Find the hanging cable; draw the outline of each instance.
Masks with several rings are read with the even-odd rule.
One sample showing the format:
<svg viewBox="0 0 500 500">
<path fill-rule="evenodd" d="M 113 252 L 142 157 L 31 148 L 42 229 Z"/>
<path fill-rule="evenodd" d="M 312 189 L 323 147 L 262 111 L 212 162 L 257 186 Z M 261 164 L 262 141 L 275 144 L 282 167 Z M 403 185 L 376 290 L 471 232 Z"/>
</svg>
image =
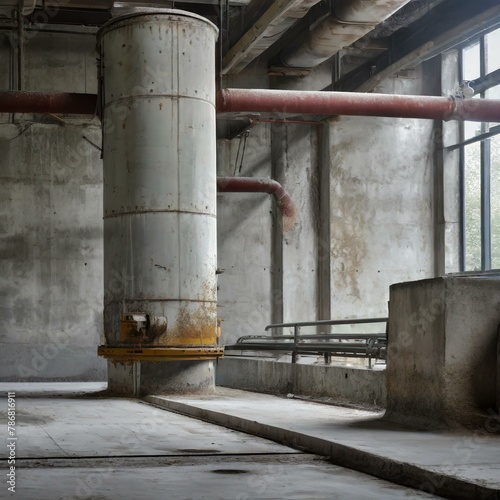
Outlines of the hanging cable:
<svg viewBox="0 0 500 500">
<path fill-rule="evenodd" d="M 236 156 L 233 176 L 236 176 L 237 170 L 240 174 L 241 173 L 244 156 L 246 147 L 246 143 L 248 135 L 250 135 L 248 129 L 245 133 L 240 136 L 240 139 Z M 242 143 L 243 143 L 243 147 L 241 155 L 241 160 L 240 157 L 240 152 L 242 147 Z M 239 168 L 238 166 L 238 160 L 240 160 Z"/>
<path fill-rule="evenodd" d="M 239 168 L 238 173 L 241 173 L 243 162 L 246 146 L 247 140 L 249 133 L 249 131 L 246 131 L 244 135 L 243 149 L 241 157 L 241 160 Z"/>
</svg>

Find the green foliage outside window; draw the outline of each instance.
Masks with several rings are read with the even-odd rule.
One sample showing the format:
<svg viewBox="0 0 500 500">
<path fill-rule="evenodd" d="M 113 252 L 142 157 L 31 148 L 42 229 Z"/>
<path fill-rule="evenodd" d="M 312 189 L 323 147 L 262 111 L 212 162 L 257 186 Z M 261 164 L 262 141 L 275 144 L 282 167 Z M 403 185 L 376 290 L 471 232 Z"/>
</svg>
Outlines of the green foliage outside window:
<svg viewBox="0 0 500 500">
<path fill-rule="evenodd" d="M 479 142 L 464 147 L 465 167 L 465 212 L 466 252 L 465 271 L 481 271 L 481 147 Z M 500 137 L 496 136 L 490 139 L 491 147 L 491 172 L 490 176 L 491 196 L 491 244 L 492 268 L 500 268 Z"/>
</svg>

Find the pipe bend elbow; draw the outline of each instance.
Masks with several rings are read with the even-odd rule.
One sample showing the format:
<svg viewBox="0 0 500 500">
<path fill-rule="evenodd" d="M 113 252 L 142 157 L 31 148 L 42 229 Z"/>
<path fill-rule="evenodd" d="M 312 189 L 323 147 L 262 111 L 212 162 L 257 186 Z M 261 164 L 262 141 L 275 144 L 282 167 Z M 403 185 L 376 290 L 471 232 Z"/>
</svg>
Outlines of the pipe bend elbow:
<svg viewBox="0 0 500 500">
<path fill-rule="evenodd" d="M 291 229 L 295 224 L 296 211 L 292 200 L 288 193 L 282 185 L 275 180 L 266 178 L 240 177 L 219 177 L 217 180 L 217 188 L 218 192 L 227 192 L 266 193 L 274 196 L 277 205 L 283 217 L 283 226 L 285 230 Z"/>
</svg>

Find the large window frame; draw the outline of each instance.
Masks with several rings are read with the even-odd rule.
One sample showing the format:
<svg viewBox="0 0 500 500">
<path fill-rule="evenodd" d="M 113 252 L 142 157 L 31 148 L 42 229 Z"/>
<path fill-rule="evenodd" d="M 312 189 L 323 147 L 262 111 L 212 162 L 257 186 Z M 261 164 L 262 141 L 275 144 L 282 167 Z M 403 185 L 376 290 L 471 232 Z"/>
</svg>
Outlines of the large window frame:
<svg viewBox="0 0 500 500">
<path fill-rule="evenodd" d="M 488 271 L 492 269 L 491 184 L 491 138 L 500 134 L 500 125 L 491 126 L 487 123 L 478 124 L 480 130 L 478 134 L 472 137 L 466 137 L 466 122 L 461 122 L 459 130 L 459 142 L 447 148 L 449 150 L 459 150 L 460 192 L 461 213 L 460 230 L 461 249 L 460 256 L 460 265 L 461 271 Z M 458 72 L 461 82 L 469 82 L 470 87 L 475 90 L 475 98 L 484 99 L 489 89 L 500 85 L 500 68 L 488 72 L 487 64 L 488 60 L 487 41 L 489 34 L 500 32 L 500 29 L 493 29 L 467 42 L 458 47 Z M 474 269 L 468 268 L 467 249 L 467 237 L 466 176 L 467 172 L 466 147 L 480 143 L 480 244 L 481 250 L 480 261 L 480 269 Z M 479 44 L 479 62 L 480 76 L 474 80 L 467 79 L 467 72 L 464 66 L 464 54 L 466 50 L 477 47 Z"/>
</svg>

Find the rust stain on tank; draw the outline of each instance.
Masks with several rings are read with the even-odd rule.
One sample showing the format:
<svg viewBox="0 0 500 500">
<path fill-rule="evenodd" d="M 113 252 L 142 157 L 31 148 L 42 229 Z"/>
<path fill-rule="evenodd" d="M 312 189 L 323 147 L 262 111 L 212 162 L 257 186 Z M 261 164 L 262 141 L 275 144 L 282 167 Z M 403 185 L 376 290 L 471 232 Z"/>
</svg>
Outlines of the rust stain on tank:
<svg viewBox="0 0 500 500">
<path fill-rule="evenodd" d="M 159 105 L 160 112 L 162 110 L 163 106 L 163 102 L 160 102 Z"/>
<path fill-rule="evenodd" d="M 196 308 L 185 306 L 180 309 L 177 319 L 174 325 L 158 338 L 156 343 L 159 345 L 176 346 L 190 346 L 217 345 L 217 320 L 216 287 L 215 283 L 210 282 L 206 282 L 202 284 L 200 291 L 195 299 L 200 301 Z"/>
<path fill-rule="evenodd" d="M 206 303 L 201 304 L 196 310 L 189 310 L 186 306 L 181 309 L 175 325 L 160 337 L 157 342 L 158 345 L 177 346 L 189 346 L 216 345 L 217 324 L 216 323 L 216 303 Z"/>
</svg>

